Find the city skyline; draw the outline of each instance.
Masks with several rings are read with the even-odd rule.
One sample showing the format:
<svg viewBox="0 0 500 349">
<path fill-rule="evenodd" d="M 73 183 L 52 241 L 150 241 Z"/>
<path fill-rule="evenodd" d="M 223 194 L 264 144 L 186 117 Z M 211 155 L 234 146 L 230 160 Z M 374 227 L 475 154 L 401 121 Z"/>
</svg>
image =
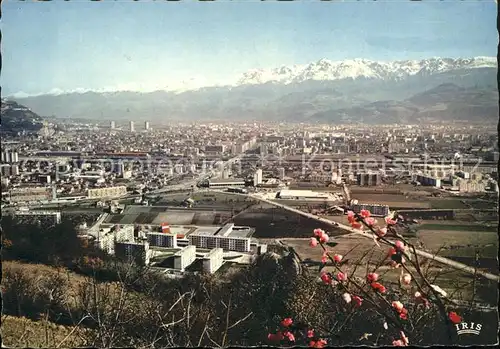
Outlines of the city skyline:
<svg viewBox="0 0 500 349">
<path fill-rule="evenodd" d="M 24 93 L 30 95 L 57 91 L 118 90 L 149 91 L 167 89 L 200 87 L 228 83 L 248 70 L 276 68 L 284 65 L 305 64 L 323 59 L 335 61 L 359 58 L 379 61 L 414 60 L 435 57 L 453 58 L 483 56 L 496 56 L 498 41 L 496 26 L 496 5 L 494 1 L 466 2 L 375 2 L 312 3 L 306 2 L 281 4 L 273 3 L 232 3 L 224 2 L 205 4 L 185 2 L 173 4 L 157 3 L 84 3 L 56 1 L 49 3 L 24 3 L 7 1 L 2 4 L 3 60 L 2 84 L 4 95 Z"/>
</svg>

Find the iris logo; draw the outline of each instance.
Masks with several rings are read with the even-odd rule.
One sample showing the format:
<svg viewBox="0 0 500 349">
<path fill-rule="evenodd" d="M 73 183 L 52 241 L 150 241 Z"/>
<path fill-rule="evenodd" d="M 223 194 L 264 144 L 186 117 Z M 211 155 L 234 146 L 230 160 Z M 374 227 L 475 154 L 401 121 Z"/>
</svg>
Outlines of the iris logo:
<svg viewBox="0 0 500 349">
<path fill-rule="evenodd" d="M 461 323 L 455 325 L 457 332 L 458 335 L 466 334 L 470 334 L 479 335 L 482 328 L 482 324 L 476 324 L 472 322 L 470 323 L 465 322 L 461 322 Z"/>
</svg>

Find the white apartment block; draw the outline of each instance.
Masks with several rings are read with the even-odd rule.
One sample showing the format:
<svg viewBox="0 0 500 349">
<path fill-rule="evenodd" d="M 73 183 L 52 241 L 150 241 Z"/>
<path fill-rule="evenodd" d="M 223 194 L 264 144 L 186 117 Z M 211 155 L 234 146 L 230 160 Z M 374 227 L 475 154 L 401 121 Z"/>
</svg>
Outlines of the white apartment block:
<svg viewBox="0 0 500 349">
<path fill-rule="evenodd" d="M 203 270 L 208 273 L 212 274 L 216 272 L 222 265 L 224 261 L 223 260 L 223 249 L 219 248 L 213 248 L 203 259 Z"/>
<path fill-rule="evenodd" d="M 139 265 L 149 265 L 151 255 L 151 251 L 149 249 L 149 244 L 146 242 L 142 243 L 134 242 L 115 242 L 115 256 L 130 263 L 133 262 L 137 263 Z"/>
<path fill-rule="evenodd" d="M 191 244 L 199 248 L 209 249 L 220 248 L 227 251 L 250 252 L 250 243 L 251 239 L 242 237 L 234 237 L 215 235 L 212 233 L 195 232 L 188 236 L 190 246 Z"/>
<path fill-rule="evenodd" d="M 174 269 L 184 271 L 186 267 L 187 267 L 195 261 L 196 257 L 196 247 L 192 245 L 188 245 L 179 251 L 174 254 Z"/>
<path fill-rule="evenodd" d="M 147 238 L 150 245 L 151 246 L 158 247 L 173 248 L 177 248 L 177 236 L 176 234 L 172 234 L 153 232 L 148 232 L 147 234 Z"/>
</svg>

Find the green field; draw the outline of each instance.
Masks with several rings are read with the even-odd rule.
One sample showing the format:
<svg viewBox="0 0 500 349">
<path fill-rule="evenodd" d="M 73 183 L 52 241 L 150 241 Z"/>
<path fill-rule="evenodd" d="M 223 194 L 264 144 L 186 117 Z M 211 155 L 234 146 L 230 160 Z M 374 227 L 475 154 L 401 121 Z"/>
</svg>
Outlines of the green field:
<svg viewBox="0 0 500 349">
<path fill-rule="evenodd" d="M 419 230 L 426 230 L 453 231 L 474 232 L 496 232 L 498 228 L 497 226 L 487 226 L 471 224 L 439 224 L 428 223 L 419 225 L 416 229 Z"/>
</svg>

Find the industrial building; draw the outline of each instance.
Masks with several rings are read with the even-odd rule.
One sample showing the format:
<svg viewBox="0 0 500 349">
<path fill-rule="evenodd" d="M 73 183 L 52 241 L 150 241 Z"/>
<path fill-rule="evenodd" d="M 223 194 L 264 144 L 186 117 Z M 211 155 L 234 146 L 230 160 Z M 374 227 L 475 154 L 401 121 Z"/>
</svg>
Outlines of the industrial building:
<svg viewBox="0 0 500 349">
<path fill-rule="evenodd" d="M 127 190 L 125 186 L 118 186 L 116 187 L 110 187 L 104 188 L 90 189 L 88 190 L 87 195 L 89 199 L 97 198 L 116 197 L 122 196 L 126 194 Z"/>
<path fill-rule="evenodd" d="M 330 201 L 334 201 L 338 200 L 334 193 L 319 192 L 308 190 L 280 190 L 276 195 L 276 199 L 289 200 L 315 200 Z"/>
<path fill-rule="evenodd" d="M 116 241 L 114 245 L 115 255 L 116 257 L 129 263 L 135 262 L 136 264 L 144 266 L 150 264 L 151 251 L 149 248 L 149 242 L 120 242 Z"/>
<path fill-rule="evenodd" d="M 374 216 L 384 217 L 388 215 L 389 215 L 389 206 L 385 205 L 373 204 L 356 204 L 352 206 L 352 208 L 353 212 L 358 213 L 362 212 L 360 211 L 362 210 L 366 210 L 370 211 L 371 215 Z"/>
<path fill-rule="evenodd" d="M 173 257 L 174 257 L 174 269 L 176 269 L 182 271 L 194 262 L 196 258 L 196 247 L 192 245 L 188 245 L 175 253 Z"/>
<path fill-rule="evenodd" d="M 177 234 L 150 232 L 146 233 L 149 244 L 152 247 L 176 248 L 177 248 Z"/>
<path fill-rule="evenodd" d="M 14 217 L 20 217 L 24 220 L 30 221 L 35 220 L 46 222 L 51 225 L 55 225 L 61 223 L 61 213 L 57 211 L 24 211 L 18 210 L 14 212 Z"/>
<path fill-rule="evenodd" d="M 222 265 L 224 263 L 223 256 L 223 249 L 221 248 L 213 248 L 203 259 L 203 271 L 212 274 L 216 272 Z"/>
<path fill-rule="evenodd" d="M 360 173 L 358 174 L 357 175 L 357 181 L 358 185 L 363 186 L 379 186 L 381 183 L 381 177 L 380 173 Z"/>
<path fill-rule="evenodd" d="M 207 229 L 200 228 L 188 236 L 189 244 L 197 247 L 206 249 L 221 248 L 226 251 L 250 252 L 250 244 L 251 240 L 250 236 L 254 233 L 254 228 L 236 226 L 231 223 L 226 224 L 226 225 L 214 232 Z"/>
<path fill-rule="evenodd" d="M 224 179 L 220 180 L 214 179 L 209 179 L 208 182 L 208 187 L 211 188 L 216 189 L 221 188 L 219 189 L 224 189 L 232 187 L 244 187 L 245 185 L 245 180 L 243 179 Z"/>
<path fill-rule="evenodd" d="M 45 187 L 27 187 L 25 188 L 17 188 L 9 190 L 9 197 L 11 203 L 22 202 L 30 202 L 43 201 L 52 199 L 52 189 Z"/>
<path fill-rule="evenodd" d="M 425 186 L 432 186 L 440 188 L 441 186 L 441 179 L 425 175 L 419 174 L 417 174 L 416 177 L 416 181 L 420 183 Z"/>
</svg>

